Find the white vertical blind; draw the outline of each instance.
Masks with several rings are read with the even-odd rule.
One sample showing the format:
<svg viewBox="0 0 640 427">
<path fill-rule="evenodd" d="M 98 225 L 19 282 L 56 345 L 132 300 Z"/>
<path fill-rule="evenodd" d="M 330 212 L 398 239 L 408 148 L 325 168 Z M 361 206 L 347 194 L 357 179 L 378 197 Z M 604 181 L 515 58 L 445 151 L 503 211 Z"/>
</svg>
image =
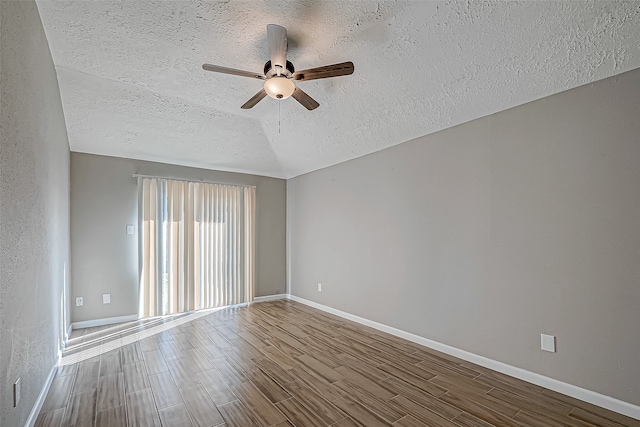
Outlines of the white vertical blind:
<svg viewBox="0 0 640 427">
<path fill-rule="evenodd" d="M 255 212 L 255 188 L 196 182 L 191 182 L 139 177 L 140 205 L 141 255 L 140 314 L 145 317 L 183 312 L 191 310 L 216 307 L 252 301 L 254 292 Z"/>
</svg>

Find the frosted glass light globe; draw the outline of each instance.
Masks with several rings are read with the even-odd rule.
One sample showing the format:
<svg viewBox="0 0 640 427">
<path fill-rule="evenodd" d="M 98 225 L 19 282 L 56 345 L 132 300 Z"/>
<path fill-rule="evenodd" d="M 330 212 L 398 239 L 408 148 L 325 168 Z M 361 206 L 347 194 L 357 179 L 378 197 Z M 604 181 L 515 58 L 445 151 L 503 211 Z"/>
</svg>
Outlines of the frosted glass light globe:
<svg viewBox="0 0 640 427">
<path fill-rule="evenodd" d="M 264 85 L 264 89 L 269 96 L 274 99 L 285 99 L 291 96 L 295 90 L 295 84 L 290 80 L 285 77 L 280 77 L 274 76 L 265 81 Z"/>
</svg>

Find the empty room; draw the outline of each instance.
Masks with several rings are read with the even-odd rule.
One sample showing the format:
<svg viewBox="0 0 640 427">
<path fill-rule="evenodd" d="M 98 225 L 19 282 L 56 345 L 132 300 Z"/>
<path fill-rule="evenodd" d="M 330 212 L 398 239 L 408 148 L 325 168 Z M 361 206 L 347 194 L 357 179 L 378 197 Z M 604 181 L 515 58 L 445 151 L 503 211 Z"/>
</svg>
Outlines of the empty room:
<svg viewBox="0 0 640 427">
<path fill-rule="evenodd" d="M 235 427 L 337 427 L 640 426 L 640 1 L 354 1 L 0 0 L 0 427 L 134 426 Z"/>
</svg>

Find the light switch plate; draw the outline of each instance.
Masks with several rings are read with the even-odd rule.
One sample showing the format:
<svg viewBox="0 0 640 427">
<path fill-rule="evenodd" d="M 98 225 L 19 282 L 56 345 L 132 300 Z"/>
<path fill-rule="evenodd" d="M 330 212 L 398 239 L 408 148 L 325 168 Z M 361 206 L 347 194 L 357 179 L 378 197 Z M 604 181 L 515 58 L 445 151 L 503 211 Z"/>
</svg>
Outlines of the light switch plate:
<svg viewBox="0 0 640 427">
<path fill-rule="evenodd" d="M 103 294 L 103 304 L 109 304 L 110 302 L 110 294 Z"/>
<path fill-rule="evenodd" d="M 317 288 L 318 292 L 322 292 L 322 284 L 320 283 L 318 283 Z"/>
<path fill-rule="evenodd" d="M 76 306 L 83 306 L 83 297 L 76 297 Z"/>
<path fill-rule="evenodd" d="M 126 225 L 126 234 L 129 235 L 133 235 L 134 233 L 134 226 L 130 224 Z"/>
<path fill-rule="evenodd" d="M 552 352 L 556 352 L 555 340 L 555 336 L 543 334 L 541 334 L 541 348 L 542 350 Z"/>
</svg>

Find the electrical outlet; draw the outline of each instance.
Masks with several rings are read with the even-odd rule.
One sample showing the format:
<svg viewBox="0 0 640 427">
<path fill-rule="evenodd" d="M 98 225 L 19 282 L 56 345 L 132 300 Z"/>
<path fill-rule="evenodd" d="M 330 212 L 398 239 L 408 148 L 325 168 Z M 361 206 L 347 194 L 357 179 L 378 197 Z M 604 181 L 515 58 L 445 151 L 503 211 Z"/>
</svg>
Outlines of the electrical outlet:
<svg viewBox="0 0 640 427">
<path fill-rule="evenodd" d="M 322 292 L 322 284 L 320 283 L 318 283 L 317 288 L 318 292 Z"/>
<path fill-rule="evenodd" d="M 18 377 L 18 378 L 13 385 L 13 407 L 17 407 L 20 401 L 21 396 L 20 395 L 20 387 L 21 383 L 20 381 L 20 377 Z"/>
<path fill-rule="evenodd" d="M 110 302 L 110 294 L 103 294 L 103 304 L 109 304 Z"/>
<path fill-rule="evenodd" d="M 126 234 L 129 235 L 133 235 L 134 233 L 134 226 L 130 224 L 126 225 Z"/>
<path fill-rule="evenodd" d="M 554 352 L 556 352 L 555 343 L 555 336 L 543 334 L 541 334 L 541 349 L 545 351 Z"/>
<path fill-rule="evenodd" d="M 76 297 L 76 306 L 83 306 L 83 297 Z"/>
</svg>

